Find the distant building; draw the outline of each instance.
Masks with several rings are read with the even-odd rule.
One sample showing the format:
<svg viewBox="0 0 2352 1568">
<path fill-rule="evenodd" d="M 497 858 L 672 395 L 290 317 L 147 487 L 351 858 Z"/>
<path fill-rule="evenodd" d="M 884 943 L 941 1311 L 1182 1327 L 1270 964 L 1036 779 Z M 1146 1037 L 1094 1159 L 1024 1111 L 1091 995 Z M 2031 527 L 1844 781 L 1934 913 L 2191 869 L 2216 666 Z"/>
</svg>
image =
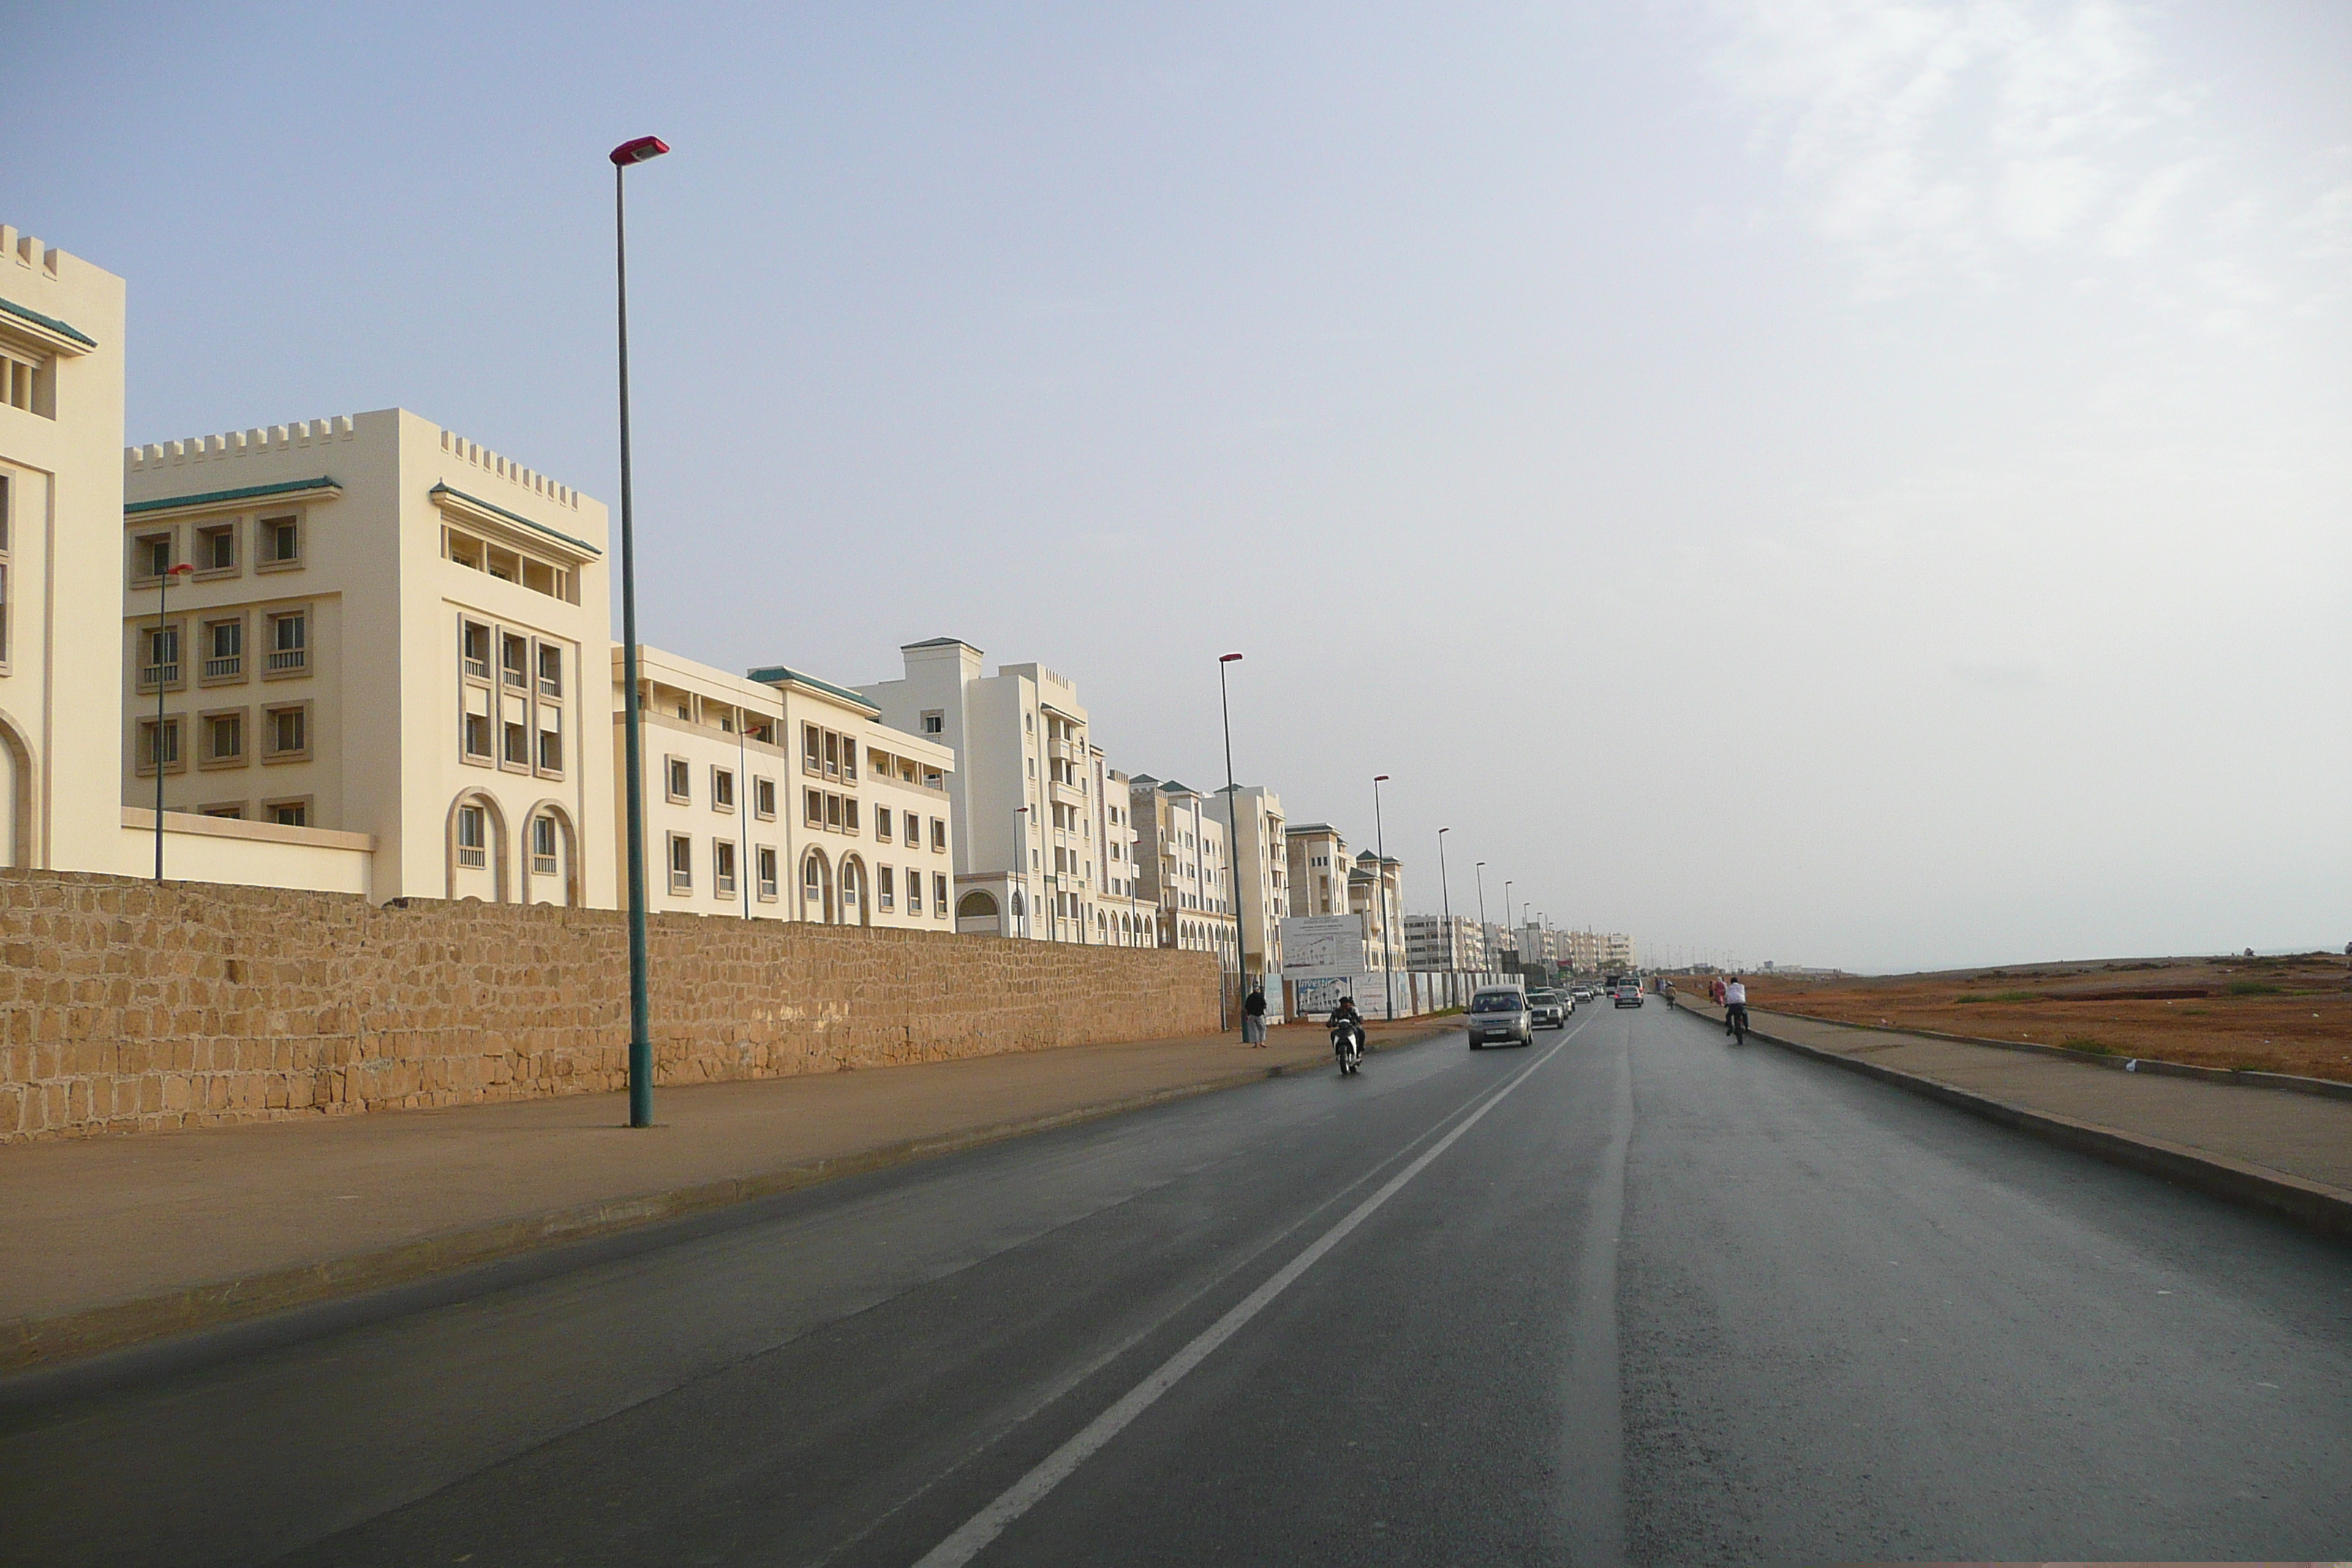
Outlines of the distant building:
<svg viewBox="0 0 2352 1568">
<path fill-rule="evenodd" d="M 1139 894 L 1157 906 L 1160 947 L 1217 952 L 1223 967 L 1234 968 L 1236 921 L 1232 910 L 1224 825 L 1202 794 L 1180 783 L 1139 774 L 1129 781 L 1129 798 L 1138 836 Z"/>
<path fill-rule="evenodd" d="M 1346 841 L 1331 825 L 1317 823 L 1286 826 L 1284 838 L 1287 866 L 1288 914 L 1297 918 L 1349 913 L 1348 879 L 1353 864 Z"/>
<path fill-rule="evenodd" d="M 1287 831 L 1279 796 L 1263 785 L 1244 787 L 1231 805 L 1223 789 L 1213 795 L 1210 810 L 1225 827 L 1239 876 L 1244 970 L 1250 975 L 1277 988 L 1283 966 L 1281 922 L 1289 910 Z"/>
<path fill-rule="evenodd" d="M 1403 921 L 1407 968 L 1413 970 L 1475 972 L 1486 968 L 1484 938 L 1477 922 L 1467 916 L 1406 914 Z"/>
</svg>

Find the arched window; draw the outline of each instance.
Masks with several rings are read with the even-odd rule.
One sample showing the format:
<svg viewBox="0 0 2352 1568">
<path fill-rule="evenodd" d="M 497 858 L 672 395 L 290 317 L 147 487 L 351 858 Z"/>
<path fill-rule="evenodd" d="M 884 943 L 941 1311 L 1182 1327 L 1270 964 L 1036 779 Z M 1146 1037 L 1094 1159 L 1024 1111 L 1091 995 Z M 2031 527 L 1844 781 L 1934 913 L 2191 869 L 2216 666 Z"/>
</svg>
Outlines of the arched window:
<svg viewBox="0 0 2352 1568">
<path fill-rule="evenodd" d="M 992 895 L 983 890 L 975 889 L 964 895 L 958 904 L 956 911 L 959 919 L 972 918 L 996 919 L 999 912 L 998 906 Z"/>
<path fill-rule="evenodd" d="M 803 920 L 817 923 L 833 923 L 835 919 L 830 868 L 821 851 L 811 849 L 804 857 L 803 864 Z"/>
</svg>

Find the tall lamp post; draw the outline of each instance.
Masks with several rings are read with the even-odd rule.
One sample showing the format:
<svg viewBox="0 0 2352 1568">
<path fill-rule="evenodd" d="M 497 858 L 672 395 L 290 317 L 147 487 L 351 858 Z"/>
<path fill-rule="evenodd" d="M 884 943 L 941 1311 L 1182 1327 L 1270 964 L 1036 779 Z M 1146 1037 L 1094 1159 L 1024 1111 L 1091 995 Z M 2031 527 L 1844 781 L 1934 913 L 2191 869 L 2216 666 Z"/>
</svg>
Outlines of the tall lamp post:
<svg viewBox="0 0 2352 1568">
<path fill-rule="evenodd" d="M 1012 865 L 1022 887 L 1025 889 L 1029 868 L 1022 864 L 1022 858 L 1029 852 L 1026 838 L 1027 818 L 1032 809 L 1026 804 L 1014 808 L 1014 839 Z M 1022 899 L 1020 912 L 1025 918 L 1034 918 L 1034 912 L 1027 908 L 1032 901 Z M 1019 895 L 1009 879 L 1008 884 L 1008 910 Z M 1025 935 L 1017 921 L 1013 935 Z"/>
<path fill-rule="evenodd" d="M 1504 924 L 1513 944 L 1513 951 L 1517 950 L 1517 936 L 1516 928 L 1511 927 L 1509 911 L 1512 906 L 1510 891 L 1514 882 L 1510 879 L 1507 879 L 1504 885 L 1504 897 L 1503 905 L 1505 916 Z M 1524 953 L 1522 956 L 1522 973 L 1524 973 Z"/>
<path fill-rule="evenodd" d="M 1450 886 L 1447 881 L 1444 838 L 1451 830 L 1449 826 L 1441 826 L 1437 831 L 1437 846 L 1441 868 L 1442 909 L 1447 944 L 1447 967 L 1449 971 L 1454 969 L 1456 957 L 1454 929 L 1451 924 L 1450 907 Z"/>
<path fill-rule="evenodd" d="M 157 711 L 153 744 L 156 781 L 154 837 L 154 880 L 160 884 L 164 879 L 164 791 L 166 770 L 164 745 L 166 730 L 165 698 L 170 682 L 165 679 L 162 649 L 169 626 L 167 616 L 168 590 L 173 579 L 192 574 L 194 568 L 187 562 L 171 565 L 159 574 L 159 617 L 152 645 L 156 668 Z M 185 651 L 174 637 L 173 667 L 176 668 L 185 657 Z"/>
<path fill-rule="evenodd" d="M 1382 947 L 1387 1012 L 1384 1016 L 1393 1019 L 1393 972 L 1389 932 L 1391 919 L 1388 899 L 1388 877 L 1384 849 L 1384 829 L 1382 826 L 1380 785 L 1391 777 L 1383 774 L 1373 778 L 1376 815 L 1376 898 L 1382 925 Z"/>
<path fill-rule="evenodd" d="M 1228 856 L 1236 942 L 1235 959 L 1237 1001 L 1247 984 L 1245 940 L 1244 936 L 1238 847 L 1238 797 L 1231 741 L 1227 666 L 1244 658 L 1238 652 L 1219 656 L 1221 709 L 1228 776 L 1226 790 L 1228 811 Z M 1221 983 L 1221 1022 L 1223 1008 Z"/>
<path fill-rule="evenodd" d="M 625 684 L 626 843 L 628 866 L 631 1035 L 628 1051 L 629 1125 L 635 1129 L 652 1126 L 653 1056 L 650 1033 L 639 646 L 635 606 L 625 259 L 625 174 L 630 167 L 668 153 L 669 147 L 657 137 L 645 136 L 622 143 L 608 155 L 615 170 L 615 213 L 621 505 L 621 554 Z"/>
</svg>

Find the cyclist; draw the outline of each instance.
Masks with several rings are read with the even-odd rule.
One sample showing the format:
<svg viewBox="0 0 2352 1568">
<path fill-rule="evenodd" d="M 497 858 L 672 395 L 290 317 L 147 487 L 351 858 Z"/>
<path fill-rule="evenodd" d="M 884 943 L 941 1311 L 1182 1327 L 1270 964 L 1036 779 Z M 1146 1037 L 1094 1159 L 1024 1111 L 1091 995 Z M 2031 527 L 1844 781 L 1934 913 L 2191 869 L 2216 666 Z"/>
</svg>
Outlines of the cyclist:
<svg viewBox="0 0 2352 1568">
<path fill-rule="evenodd" d="M 1726 1031 L 1727 1036 L 1737 1033 L 1743 1036 L 1748 1026 L 1747 992 L 1742 978 L 1735 974 L 1723 988 L 1723 1001 L 1725 1008 Z"/>
</svg>

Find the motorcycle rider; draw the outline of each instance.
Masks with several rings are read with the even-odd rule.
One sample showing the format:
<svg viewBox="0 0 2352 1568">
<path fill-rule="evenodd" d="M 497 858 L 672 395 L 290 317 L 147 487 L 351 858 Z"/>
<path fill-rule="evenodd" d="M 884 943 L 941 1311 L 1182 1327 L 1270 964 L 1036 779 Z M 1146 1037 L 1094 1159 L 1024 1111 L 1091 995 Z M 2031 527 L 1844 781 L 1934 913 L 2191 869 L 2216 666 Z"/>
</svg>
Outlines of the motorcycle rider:
<svg viewBox="0 0 2352 1568">
<path fill-rule="evenodd" d="M 1360 1044 L 1364 1040 L 1364 1021 L 1351 995 L 1343 996 L 1328 1016 L 1328 1026 L 1335 1035 L 1335 1053 L 1339 1049 L 1339 1032 L 1343 1026 L 1353 1028 Z"/>
</svg>

